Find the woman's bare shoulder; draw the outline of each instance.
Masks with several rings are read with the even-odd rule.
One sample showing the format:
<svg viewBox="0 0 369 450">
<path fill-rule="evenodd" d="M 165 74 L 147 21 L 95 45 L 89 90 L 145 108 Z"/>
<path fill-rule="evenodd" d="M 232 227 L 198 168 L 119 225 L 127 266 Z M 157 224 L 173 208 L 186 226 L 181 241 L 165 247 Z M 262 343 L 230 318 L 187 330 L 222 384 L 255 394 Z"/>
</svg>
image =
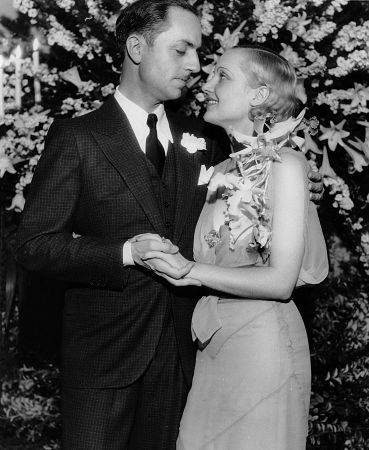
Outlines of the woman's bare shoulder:
<svg viewBox="0 0 369 450">
<path fill-rule="evenodd" d="M 276 169 L 280 166 L 282 168 L 291 170 L 295 169 L 302 170 L 306 173 L 310 170 L 309 164 L 303 152 L 294 149 L 290 147 L 283 147 L 279 152 L 281 159 L 281 164 L 275 164 Z"/>
</svg>

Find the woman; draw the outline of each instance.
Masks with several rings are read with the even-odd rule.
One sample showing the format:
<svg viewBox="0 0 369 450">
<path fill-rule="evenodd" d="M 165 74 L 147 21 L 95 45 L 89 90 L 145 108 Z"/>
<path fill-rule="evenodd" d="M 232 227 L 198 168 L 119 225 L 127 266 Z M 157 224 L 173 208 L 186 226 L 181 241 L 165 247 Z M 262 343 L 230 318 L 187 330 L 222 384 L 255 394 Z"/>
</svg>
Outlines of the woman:
<svg viewBox="0 0 369 450">
<path fill-rule="evenodd" d="M 230 136 L 234 151 L 231 158 L 217 166 L 208 187 L 208 197 L 197 225 L 194 242 L 194 262 L 188 263 L 189 273 L 181 280 L 167 279 L 176 285 L 198 284 L 212 289 L 212 294 L 199 300 L 193 315 L 192 332 L 199 345 L 193 382 L 182 419 L 177 445 L 178 450 L 301 450 L 305 448 L 310 394 L 310 362 L 307 336 L 301 316 L 290 297 L 297 285 L 319 283 L 327 276 L 328 268 L 326 249 L 315 207 L 309 200 L 306 174 L 309 168 L 303 154 L 290 146 L 300 140 L 292 133 L 302 119 L 303 113 L 296 119 L 287 119 L 294 115 L 297 103 L 295 96 L 296 77 L 293 69 L 285 59 L 268 50 L 254 47 L 238 47 L 227 51 L 220 57 L 213 75 L 203 87 L 209 99 L 204 120 L 223 127 Z M 149 257 L 159 257 L 173 265 L 173 258 L 187 263 L 181 255 L 163 255 L 153 252 Z M 265 133 L 265 118 L 272 118 L 273 125 Z"/>
</svg>

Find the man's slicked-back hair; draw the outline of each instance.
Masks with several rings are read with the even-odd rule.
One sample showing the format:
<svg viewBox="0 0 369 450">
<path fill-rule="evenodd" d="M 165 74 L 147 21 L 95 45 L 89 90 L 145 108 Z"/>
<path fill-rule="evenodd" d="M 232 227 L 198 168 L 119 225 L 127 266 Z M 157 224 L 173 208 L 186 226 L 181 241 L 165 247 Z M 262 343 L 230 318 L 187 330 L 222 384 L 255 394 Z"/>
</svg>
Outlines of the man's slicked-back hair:
<svg viewBox="0 0 369 450">
<path fill-rule="evenodd" d="M 149 45 L 152 45 L 156 37 L 160 32 L 165 31 L 165 27 L 164 23 L 167 19 L 169 8 L 174 7 L 181 8 L 197 15 L 196 9 L 186 0 L 137 0 L 121 10 L 116 22 L 116 40 L 124 59 L 127 38 L 132 34 L 136 32 L 142 34 Z"/>
</svg>

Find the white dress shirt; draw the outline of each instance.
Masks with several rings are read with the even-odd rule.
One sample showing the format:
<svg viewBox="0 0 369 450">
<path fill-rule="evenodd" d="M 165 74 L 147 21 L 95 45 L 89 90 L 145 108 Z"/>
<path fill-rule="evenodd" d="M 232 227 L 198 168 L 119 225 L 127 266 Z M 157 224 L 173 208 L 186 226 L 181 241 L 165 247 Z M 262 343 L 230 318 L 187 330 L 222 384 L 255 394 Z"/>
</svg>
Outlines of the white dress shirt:
<svg viewBox="0 0 369 450">
<path fill-rule="evenodd" d="M 146 140 L 150 130 L 147 124 L 148 113 L 142 108 L 127 98 L 117 87 L 114 96 L 119 105 L 127 117 L 135 136 L 142 151 L 145 153 L 146 149 Z M 152 112 L 158 117 L 157 128 L 157 132 L 158 138 L 163 147 L 166 155 L 168 150 L 169 142 L 173 143 L 173 138 L 163 104 L 161 104 Z M 123 246 L 122 257 L 124 266 L 135 264 L 132 257 L 131 242 L 126 241 Z"/>
<path fill-rule="evenodd" d="M 122 94 L 117 87 L 114 96 L 116 100 L 126 115 L 133 131 L 142 150 L 145 154 L 146 148 L 146 139 L 149 133 L 149 128 L 147 124 L 148 113 L 143 109 L 130 100 L 123 94 Z M 173 139 L 169 124 L 163 104 L 160 104 L 152 113 L 158 117 L 157 127 L 157 132 L 158 138 L 162 145 L 166 154 L 168 149 L 169 142 L 173 143 Z"/>
</svg>

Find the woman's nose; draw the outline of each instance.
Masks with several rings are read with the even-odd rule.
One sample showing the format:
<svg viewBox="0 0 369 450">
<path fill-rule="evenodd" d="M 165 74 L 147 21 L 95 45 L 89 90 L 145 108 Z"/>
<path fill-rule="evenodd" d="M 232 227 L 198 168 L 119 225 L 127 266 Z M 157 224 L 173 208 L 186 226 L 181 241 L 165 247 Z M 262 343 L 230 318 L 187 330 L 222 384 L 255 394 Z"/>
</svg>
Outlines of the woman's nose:
<svg viewBox="0 0 369 450">
<path fill-rule="evenodd" d="M 207 94 L 214 92 L 214 85 L 215 85 L 214 81 L 214 77 L 209 76 L 206 82 L 203 84 L 202 89 L 204 93 L 209 93 Z"/>
</svg>

